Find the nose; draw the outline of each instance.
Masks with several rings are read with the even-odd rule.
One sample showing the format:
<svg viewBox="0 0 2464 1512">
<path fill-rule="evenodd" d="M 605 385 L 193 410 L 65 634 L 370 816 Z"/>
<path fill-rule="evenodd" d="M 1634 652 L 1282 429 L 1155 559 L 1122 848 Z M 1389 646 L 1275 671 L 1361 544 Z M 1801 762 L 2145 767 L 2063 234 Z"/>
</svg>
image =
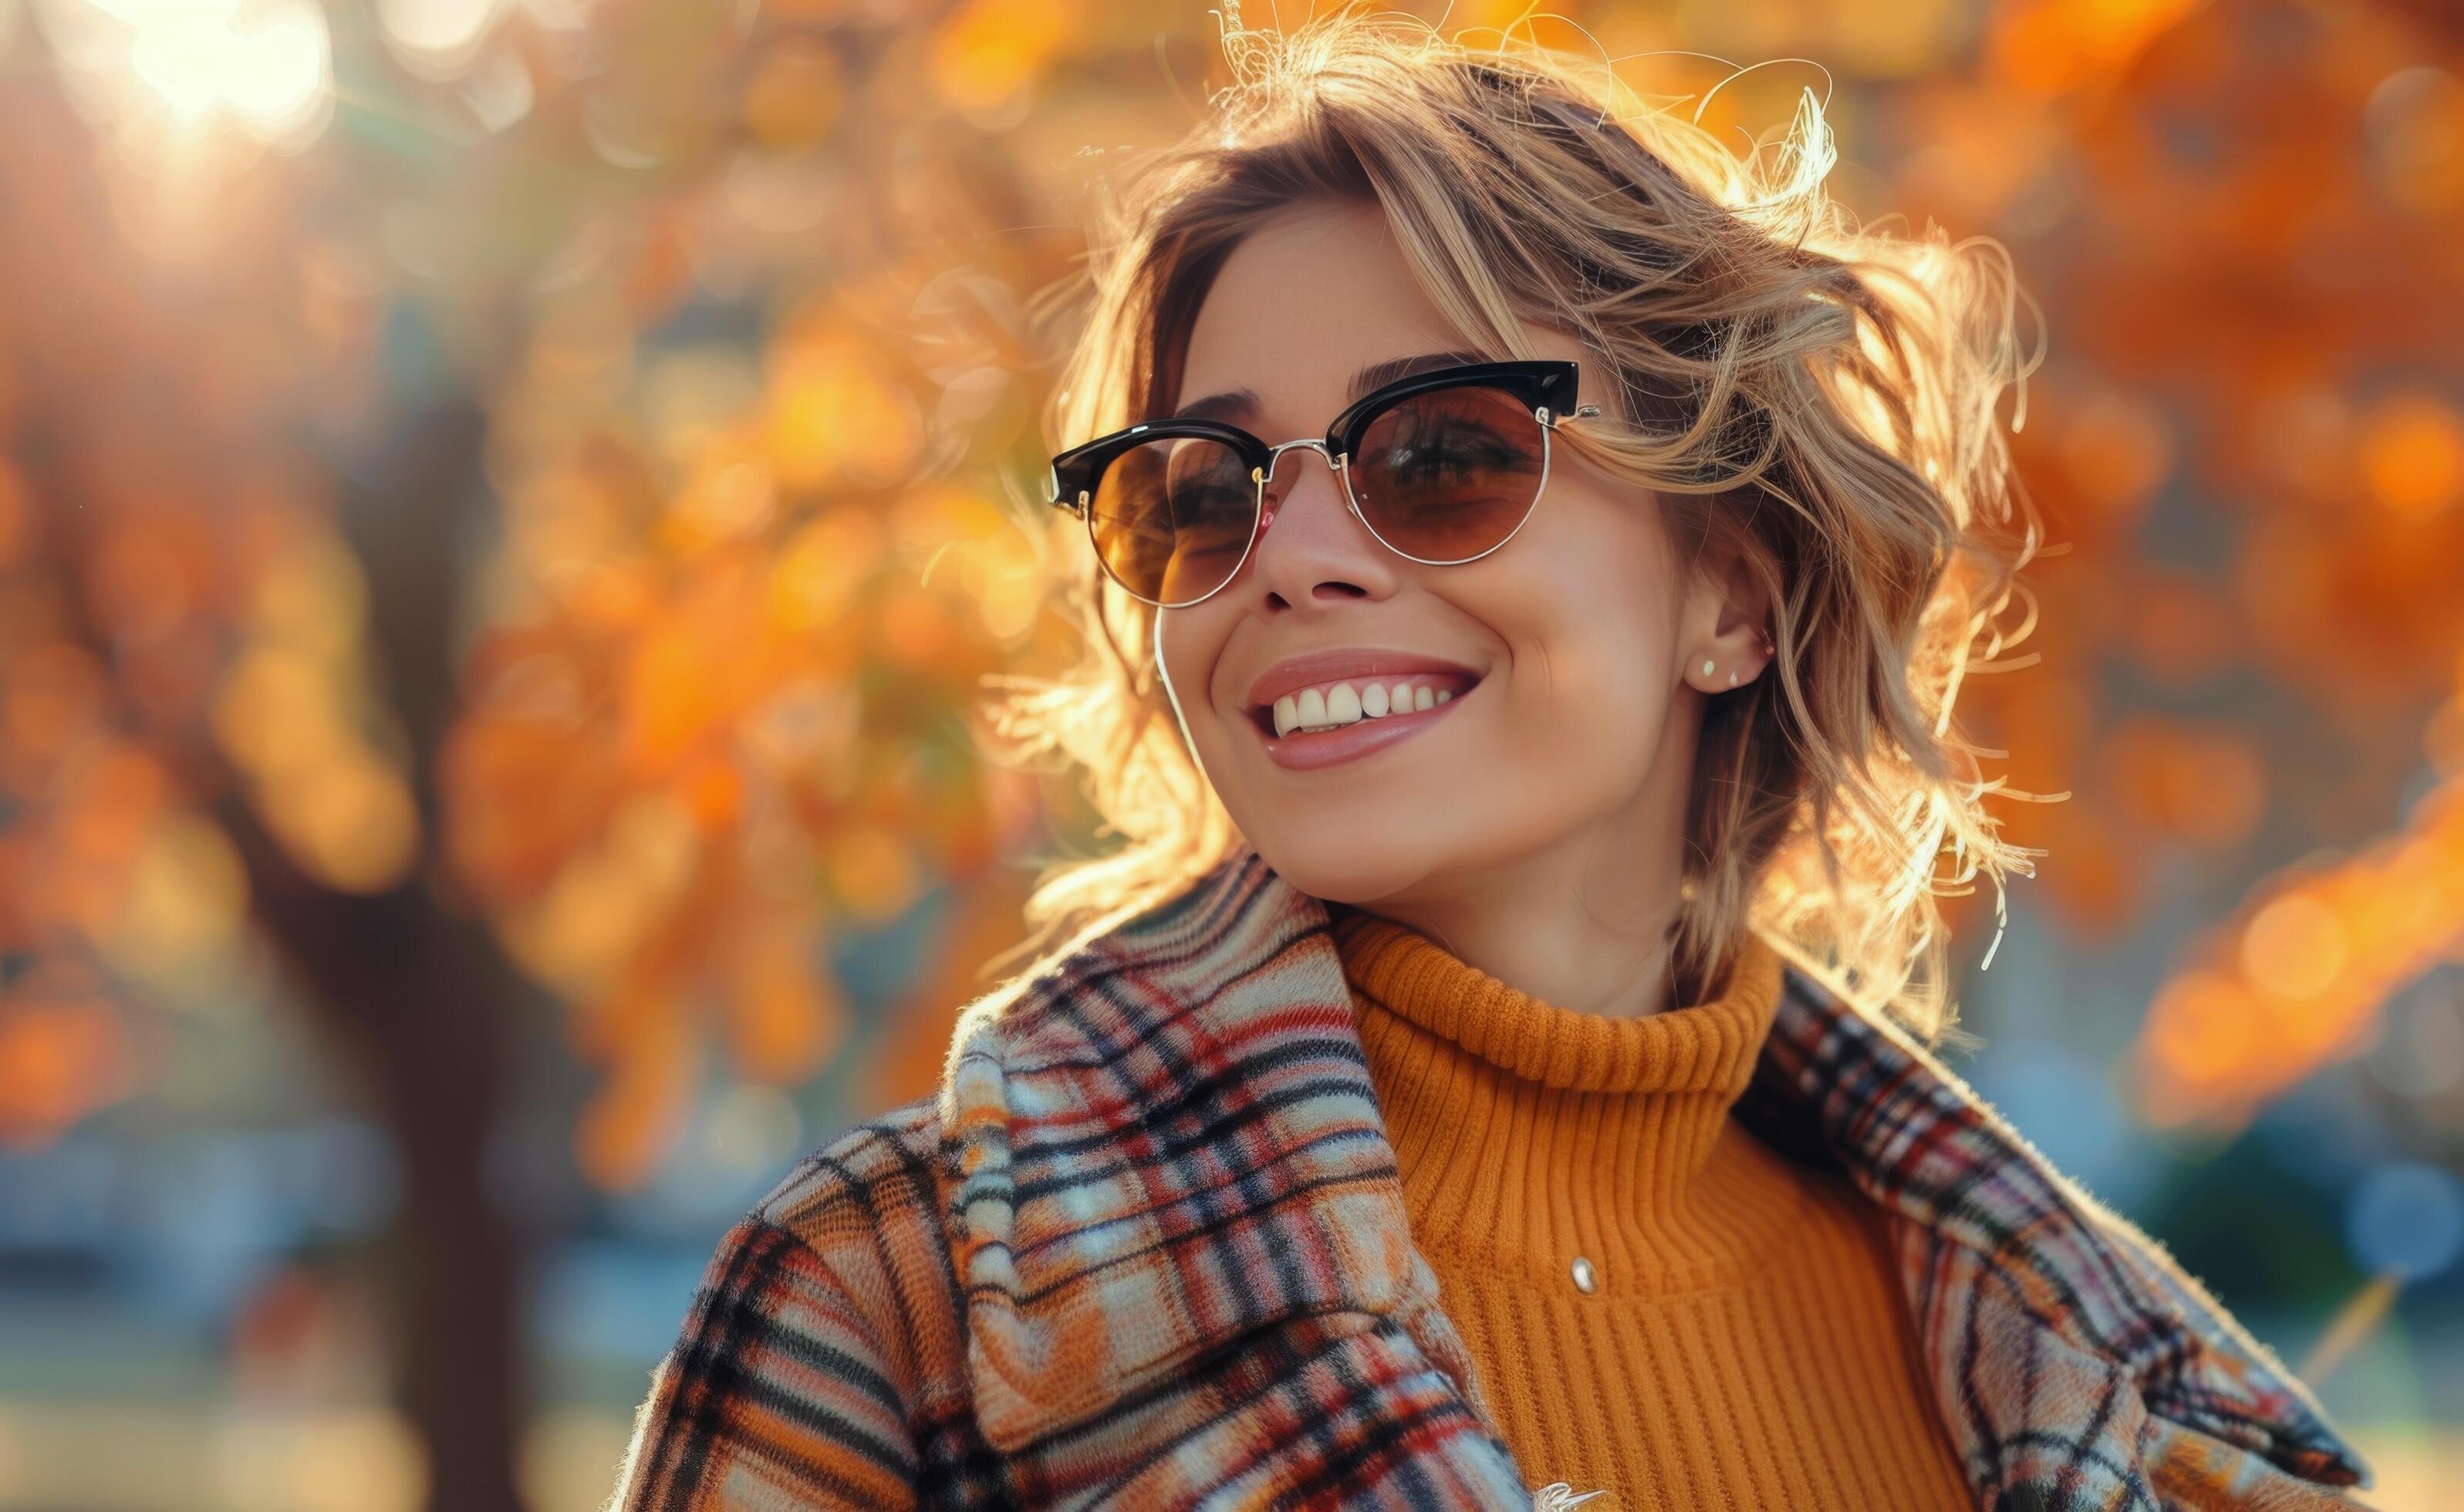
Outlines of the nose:
<svg viewBox="0 0 2464 1512">
<path fill-rule="evenodd" d="M 1352 510 L 1337 466 L 1321 442 L 1301 442 L 1280 449 L 1271 462 L 1258 537 L 1251 553 L 1248 590 L 1254 604 L 1268 612 L 1313 607 L 1336 602 L 1383 598 L 1395 591 L 1397 559 L 1377 542 Z"/>
</svg>

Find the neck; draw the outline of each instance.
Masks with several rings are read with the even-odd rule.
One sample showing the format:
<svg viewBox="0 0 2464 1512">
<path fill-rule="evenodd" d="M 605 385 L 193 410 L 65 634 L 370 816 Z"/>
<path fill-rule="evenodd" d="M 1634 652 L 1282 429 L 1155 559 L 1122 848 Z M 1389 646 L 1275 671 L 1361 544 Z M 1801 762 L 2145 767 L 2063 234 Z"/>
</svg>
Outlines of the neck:
<svg viewBox="0 0 2464 1512">
<path fill-rule="evenodd" d="M 1623 808 L 1544 845 L 1486 865 L 1453 871 L 1353 907 L 1409 927 L 1447 949 L 1458 959 L 1534 997 L 1582 1013 L 1633 1019 L 1664 1011 L 1679 997 L 1671 973 L 1670 935 L 1681 907 L 1682 853 L 1701 702 L 1681 688 L 1644 781 Z"/>
</svg>

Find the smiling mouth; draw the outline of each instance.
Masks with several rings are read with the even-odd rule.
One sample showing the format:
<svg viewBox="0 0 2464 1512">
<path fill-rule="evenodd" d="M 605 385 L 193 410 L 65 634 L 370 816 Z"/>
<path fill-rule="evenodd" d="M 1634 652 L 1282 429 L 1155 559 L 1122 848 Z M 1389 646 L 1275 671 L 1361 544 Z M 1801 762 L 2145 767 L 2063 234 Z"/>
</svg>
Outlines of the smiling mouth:
<svg viewBox="0 0 2464 1512">
<path fill-rule="evenodd" d="M 1413 672 L 1364 679 L 1333 680 L 1286 693 L 1271 705 L 1252 706 L 1247 715 L 1265 736 L 1278 739 L 1325 734 L 1360 724 L 1429 710 L 1452 701 L 1478 684 L 1479 676 L 1448 672 Z"/>
</svg>

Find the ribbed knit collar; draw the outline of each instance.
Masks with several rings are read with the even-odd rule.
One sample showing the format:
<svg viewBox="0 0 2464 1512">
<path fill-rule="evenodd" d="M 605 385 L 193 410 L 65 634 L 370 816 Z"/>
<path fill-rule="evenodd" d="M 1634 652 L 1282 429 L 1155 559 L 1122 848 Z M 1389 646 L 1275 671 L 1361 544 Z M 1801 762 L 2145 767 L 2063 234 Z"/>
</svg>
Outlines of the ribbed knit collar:
<svg viewBox="0 0 2464 1512">
<path fill-rule="evenodd" d="M 1630 1019 L 1579 1012 L 1540 999 L 1471 966 L 1411 928 L 1351 908 L 1331 909 L 1333 934 L 1360 1018 L 1363 1047 L 1401 1172 L 1413 1235 L 1426 1248 L 1562 1287 L 1572 1259 L 1584 1256 L 1609 1293 L 1657 1292 L 1713 1284 L 1768 1254 L 1794 1214 L 1795 1191 L 1774 1157 L 1727 1116 L 1747 1086 L 1778 1007 L 1783 961 L 1764 939 L 1749 934 L 1719 997 L 1688 1007 Z"/>
<path fill-rule="evenodd" d="M 1549 1087 L 1578 1091 L 1727 1091 L 1730 1102 L 1744 1091 L 1776 1011 L 1781 984 L 1781 960 L 1761 936 L 1748 933 L 1723 995 L 1688 1008 L 1632 1018 L 1588 1014 L 1548 1003 L 1469 965 L 1415 930 L 1355 908 L 1331 909 L 1331 925 L 1348 978 L 1357 991 L 1383 1008 L 1524 1079 Z"/>
</svg>

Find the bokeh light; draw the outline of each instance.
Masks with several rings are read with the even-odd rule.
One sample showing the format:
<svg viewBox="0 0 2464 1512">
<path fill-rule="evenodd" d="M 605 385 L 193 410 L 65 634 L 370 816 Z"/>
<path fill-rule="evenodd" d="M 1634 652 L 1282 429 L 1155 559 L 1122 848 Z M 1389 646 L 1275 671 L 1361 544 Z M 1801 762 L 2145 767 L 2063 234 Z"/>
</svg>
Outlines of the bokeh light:
<svg viewBox="0 0 2464 1512">
<path fill-rule="evenodd" d="M 2370 1271 L 2414 1282 L 2432 1277 L 2452 1266 L 2464 1251 L 2464 1187 L 2452 1172 L 2419 1162 L 2385 1166 L 2371 1172 L 2353 1195 L 2347 1217 L 2348 1239 L 2358 1260 Z"/>
<path fill-rule="evenodd" d="M 992 768 L 978 748 L 988 677 L 1060 669 L 1077 647 L 1051 581 L 1083 560 L 1084 537 L 1036 502 L 1049 398 L 1094 183 L 1181 130 L 1224 76 L 1212 10 L 1131 0 L 0 0 L 0 1508 L 598 1506 L 642 1387 L 720 1229 L 823 1136 L 933 1085 L 956 1011 L 1018 939 L 1031 863 L 1108 844 L 1066 781 Z M 1726 6 L 1431 1 L 1425 17 L 1605 53 L 1631 107 L 1684 110 L 1741 143 L 1818 99 L 1837 156 L 1807 160 L 1847 210 L 2002 243 L 2050 338 L 2013 445 L 2052 541 L 2028 573 L 2029 644 L 1960 698 L 2011 841 L 2041 852 L 1990 968 L 1991 899 L 1946 899 L 1966 954 L 1954 1063 L 2083 1186 L 2148 1228 L 2316 1384 L 2389 1476 L 2378 1505 L 2436 1506 L 2464 1467 L 2464 42 L 2436 5 L 1989 0 Z M 442 1406 L 393 1389 L 420 1373 L 471 1384 Z M 436 1326 L 422 1298 L 446 1295 L 485 1327 Z"/>
<path fill-rule="evenodd" d="M 35 0 L 51 47 L 81 88 L 89 108 L 113 118 L 115 125 L 135 126 L 159 114 L 170 133 L 198 132 L 228 122 L 260 142 L 295 152 L 312 142 L 329 115 L 333 78 L 331 41 L 324 11 L 310 0 Z"/>
</svg>

